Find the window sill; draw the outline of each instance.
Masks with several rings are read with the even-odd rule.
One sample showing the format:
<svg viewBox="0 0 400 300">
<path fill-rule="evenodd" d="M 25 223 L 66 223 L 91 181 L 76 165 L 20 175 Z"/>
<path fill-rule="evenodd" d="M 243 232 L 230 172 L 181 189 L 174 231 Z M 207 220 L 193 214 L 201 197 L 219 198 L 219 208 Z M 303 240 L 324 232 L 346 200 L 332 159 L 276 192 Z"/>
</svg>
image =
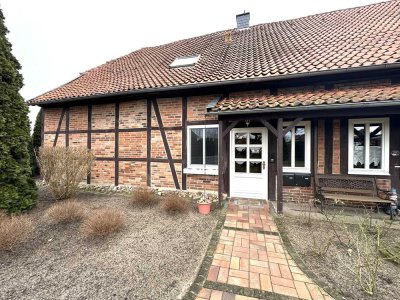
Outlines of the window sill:
<svg viewBox="0 0 400 300">
<path fill-rule="evenodd" d="M 392 175 L 388 172 L 386 171 L 382 171 L 364 170 L 350 170 L 349 169 L 348 174 L 355 175 L 368 175 L 385 176 L 389 176 Z"/>
<path fill-rule="evenodd" d="M 213 169 L 195 168 L 185 168 L 183 172 L 185 173 L 183 174 L 187 174 L 204 175 L 218 175 L 218 169 Z"/>
</svg>

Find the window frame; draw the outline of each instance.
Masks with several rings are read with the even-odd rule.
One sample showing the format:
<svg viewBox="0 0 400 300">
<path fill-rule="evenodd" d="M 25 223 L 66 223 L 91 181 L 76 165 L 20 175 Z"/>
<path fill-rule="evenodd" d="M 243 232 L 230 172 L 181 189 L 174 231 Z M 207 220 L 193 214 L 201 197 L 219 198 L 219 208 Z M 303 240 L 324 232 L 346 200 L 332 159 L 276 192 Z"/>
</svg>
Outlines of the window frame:
<svg viewBox="0 0 400 300">
<path fill-rule="evenodd" d="M 348 122 L 348 174 L 369 175 L 390 175 L 389 170 L 389 165 L 390 157 L 389 153 L 390 145 L 390 123 L 389 118 L 365 118 L 363 119 L 349 119 Z M 370 138 L 369 136 L 370 132 L 369 128 L 372 123 L 381 123 L 383 132 L 382 137 L 382 169 L 370 169 L 369 164 Z M 365 131 L 365 137 L 369 137 L 365 139 L 365 168 L 354 168 L 354 125 L 357 124 L 367 125 Z"/>
<path fill-rule="evenodd" d="M 186 140 L 187 146 L 187 168 L 185 168 L 184 173 L 191 174 L 218 175 L 218 163 L 215 165 L 205 164 L 206 154 L 206 143 L 204 138 L 205 136 L 205 130 L 209 128 L 216 128 L 218 133 L 217 137 L 219 142 L 219 130 L 218 131 L 219 125 L 217 124 L 212 124 L 208 125 L 187 125 L 187 136 Z M 203 164 L 191 164 L 191 129 L 203 129 Z M 218 153 L 219 157 L 219 143 L 217 141 Z"/>
<path fill-rule="evenodd" d="M 283 172 L 288 173 L 311 173 L 311 121 L 301 121 L 294 126 L 291 130 L 292 131 L 291 150 L 291 166 L 287 167 L 283 166 Z M 294 131 L 297 126 L 305 126 L 305 162 L 304 167 L 295 167 L 295 141 L 294 143 L 295 136 Z M 284 127 L 289 126 L 292 122 L 283 122 Z"/>
</svg>

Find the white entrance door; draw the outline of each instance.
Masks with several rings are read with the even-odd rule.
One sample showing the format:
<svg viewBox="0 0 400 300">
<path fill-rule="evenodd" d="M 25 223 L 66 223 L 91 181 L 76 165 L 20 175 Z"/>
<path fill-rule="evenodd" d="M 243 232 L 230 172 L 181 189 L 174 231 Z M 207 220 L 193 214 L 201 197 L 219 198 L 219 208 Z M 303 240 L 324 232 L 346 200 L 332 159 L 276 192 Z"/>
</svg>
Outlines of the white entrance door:
<svg viewBox="0 0 400 300">
<path fill-rule="evenodd" d="M 230 197 L 239 197 L 259 199 L 267 199 L 268 186 L 267 173 L 267 132 L 266 128 L 236 128 L 231 131 L 230 138 Z"/>
</svg>

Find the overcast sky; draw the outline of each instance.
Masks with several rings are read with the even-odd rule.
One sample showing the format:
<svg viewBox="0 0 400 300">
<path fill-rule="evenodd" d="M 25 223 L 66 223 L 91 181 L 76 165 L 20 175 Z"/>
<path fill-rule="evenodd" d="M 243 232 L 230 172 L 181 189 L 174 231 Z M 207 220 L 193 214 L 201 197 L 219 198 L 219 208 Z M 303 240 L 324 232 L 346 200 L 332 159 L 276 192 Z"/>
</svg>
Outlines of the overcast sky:
<svg viewBox="0 0 400 300">
<path fill-rule="evenodd" d="M 318 13 L 379 2 L 379 0 L 337 0 L 333 1 L 307 0 L 298 1 L 292 0 L 219 0 L 181 1 L 174 0 L 162 1 L 147 0 L 143 1 L 121 0 L 0 0 L 0 6 L 6 19 L 6 25 L 10 32 L 8 37 L 13 46 L 13 52 L 21 64 L 25 85 L 21 91 L 22 96 L 27 100 L 74 79 L 82 72 L 105 62 L 146 46 L 152 46 L 235 27 L 235 15 L 245 10 L 251 14 L 250 25 L 290 19 Z M 30 118 L 32 122 L 38 110 L 37 108 L 31 108 Z"/>
</svg>

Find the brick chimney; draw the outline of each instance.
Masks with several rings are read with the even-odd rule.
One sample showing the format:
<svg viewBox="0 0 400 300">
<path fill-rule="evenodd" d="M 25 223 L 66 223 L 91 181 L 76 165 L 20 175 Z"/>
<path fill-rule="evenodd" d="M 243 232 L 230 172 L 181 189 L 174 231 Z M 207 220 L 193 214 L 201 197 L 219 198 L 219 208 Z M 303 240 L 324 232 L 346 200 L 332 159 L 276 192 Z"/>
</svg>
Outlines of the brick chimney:
<svg viewBox="0 0 400 300">
<path fill-rule="evenodd" d="M 249 27 L 250 17 L 250 13 L 248 12 L 244 12 L 244 13 L 236 15 L 237 29 L 245 29 Z"/>
</svg>

